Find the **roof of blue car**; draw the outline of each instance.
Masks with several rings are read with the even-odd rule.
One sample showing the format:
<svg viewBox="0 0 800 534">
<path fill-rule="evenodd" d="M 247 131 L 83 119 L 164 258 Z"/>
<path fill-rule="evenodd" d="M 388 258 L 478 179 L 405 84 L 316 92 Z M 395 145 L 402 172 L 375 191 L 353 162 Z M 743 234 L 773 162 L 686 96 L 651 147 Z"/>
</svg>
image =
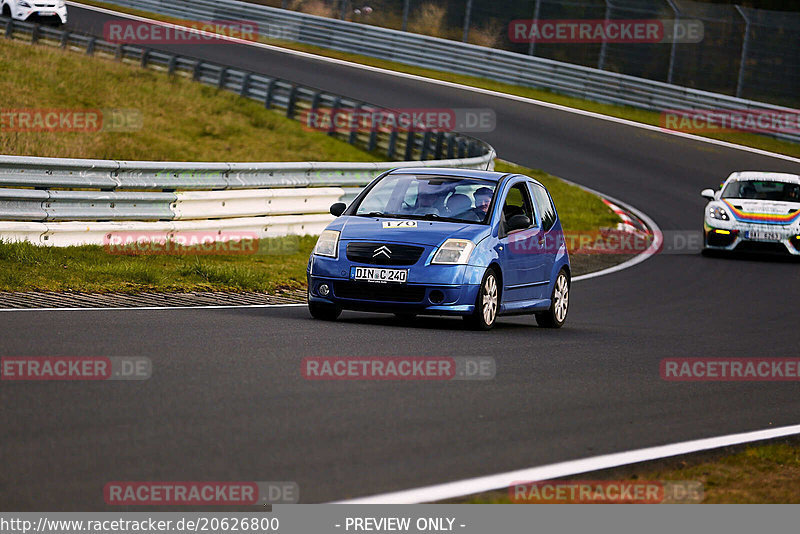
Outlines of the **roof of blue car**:
<svg viewBox="0 0 800 534">
<path fill-rule="evenodd" d="M 427 175 L 431 175 L 455 177 L 463 177 L 481 179 L 493 181 L 498 181 L 503 177 L 508 175 L 508 173 L 467 169 L 442 168 L 430 167 L 409 167 L 405 168 L 392 169 L 391 174 L 404 174 Z"/>
</svg>

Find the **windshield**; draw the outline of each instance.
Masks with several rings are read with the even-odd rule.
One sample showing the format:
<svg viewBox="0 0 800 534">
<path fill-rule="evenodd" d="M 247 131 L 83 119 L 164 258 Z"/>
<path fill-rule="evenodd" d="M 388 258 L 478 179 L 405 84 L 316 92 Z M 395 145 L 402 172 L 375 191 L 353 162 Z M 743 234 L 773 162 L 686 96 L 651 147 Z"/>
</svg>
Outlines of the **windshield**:
<svg viewBox="0 0 800 534">
<path fill-rule="evenodd" d="M 800 184 L 777 181 L 739 180 L 730 182 L 723 191 L 722 198 L 735 199 L 751 199 L 790 202 L 800 202 Z"/>
<path fill-rule="evenodd" d="M 486 223 L 497 182 L 477 179 L 458 177 L 424 176 L 396 174 L 388 175 L 372 187 L 356 208 L 355 215 L 364 216 L 379 216 L 415 219 L 429 219 L 476 223 Z"/>
</svg>

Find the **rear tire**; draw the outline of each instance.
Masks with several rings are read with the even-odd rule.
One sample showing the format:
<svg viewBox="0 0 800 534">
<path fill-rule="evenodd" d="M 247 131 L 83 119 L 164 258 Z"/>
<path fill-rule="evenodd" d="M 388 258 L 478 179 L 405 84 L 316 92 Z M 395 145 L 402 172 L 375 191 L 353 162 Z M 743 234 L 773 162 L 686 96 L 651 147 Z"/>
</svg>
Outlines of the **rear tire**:
<svg viewBox="0 0 800 534">
<path fill-rule="evenodd" d="M 558 273 L 551 297 L 551 305 L 548 311 L 535 314 L 536 319 L 539 326 L 547 328 L 561 328 L 565 322 L 567 317 L 569 302 L 570 278 L 566 271 L 563 269 Z"/>
<path fill-rule="evenodd" d="M 319 320 L 334 321 L 338 318 L 342 310 L 338 307 L 334 305 L 308 301 L 308 305 L 309 311 L 312 317 Z"/>
<path fill-rule="evenodd" d="M 463 317 L 471 329 L 486 331 L 494 327 L 497 319 L 497 314 L 499 310 L 500 298 L 499 278 L 497 272 L 492 268 L 488 268 L 482 280 L 475 305 L 475 309 L 472 315 Z"/>
</svg>

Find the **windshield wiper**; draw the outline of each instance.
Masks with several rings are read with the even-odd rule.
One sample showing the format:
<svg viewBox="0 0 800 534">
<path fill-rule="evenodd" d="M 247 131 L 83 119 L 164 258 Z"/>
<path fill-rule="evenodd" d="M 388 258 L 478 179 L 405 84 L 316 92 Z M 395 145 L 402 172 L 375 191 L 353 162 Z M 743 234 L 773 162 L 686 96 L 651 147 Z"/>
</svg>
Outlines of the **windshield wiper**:
<svg viewBox="0 0 800 534">
<path fill-rule="evenodd" d="M 357 214 L 358 216 L 367 217 L 390 217 L 393 215 L 378 211 L 374 211 L 364 214 Z"/>
</svg>

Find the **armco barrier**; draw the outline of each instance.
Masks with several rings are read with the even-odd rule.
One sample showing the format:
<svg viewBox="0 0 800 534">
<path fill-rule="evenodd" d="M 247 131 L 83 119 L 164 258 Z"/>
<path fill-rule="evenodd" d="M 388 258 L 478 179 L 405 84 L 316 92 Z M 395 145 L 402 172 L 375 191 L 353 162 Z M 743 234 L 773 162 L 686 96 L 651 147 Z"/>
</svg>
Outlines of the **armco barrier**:
<svg viewBox="0 0 800 534">
<path fill-rule="evenodd" d="M 332 218 L 327 209 L 334 201 L 351 201 L 360 189 L 380 173 L 392 168 L 416 166 L 483 169 L 493 169 L 495 153 L 491 146 L 475 138 L 452 132 L 430 131 L 405 131 L 383 128 L 368 132 L 329 132 L 333 136 L 371 152 L 380 151 L 385 157 L 402 161 L 377 162 L 209 163 L 147 162 L 0 156 L 0 239 L 29 241 L 36 244 L 60 246 L 104 243 L 112 233 L 139 233 L 169 237 L 197 231 L 207 234 L 244 233 L 264 238 L 296 234 L 318 234 Z M 349 109 L 379 112 L 392 111 L 286 81 L 199 60 L 128 45 L 119 45 L 53 28 L 0 18 L 5 37 L 106 56 L 192 79 L 254 99 L 294 119 L 303 110 Z"/>
<path fill-rule="evenodd" d="M 230 20 L 246 20 L 258 23 L 261 36 L 312 45 L 432 69 L 480 77 L 517 85 L 546 89 L 559 93 L 599 102 L 630 106 L 653 111 L 676 110 L 741 110 L 797 112 L 783 107 L 562 62 L 433 37 L 312 15 L 236 0 L 105 0 L 109 3 L 193 21 Z M 800 131 L 764 133 L 776 138 L 800 142 Z"/>
</svg>

